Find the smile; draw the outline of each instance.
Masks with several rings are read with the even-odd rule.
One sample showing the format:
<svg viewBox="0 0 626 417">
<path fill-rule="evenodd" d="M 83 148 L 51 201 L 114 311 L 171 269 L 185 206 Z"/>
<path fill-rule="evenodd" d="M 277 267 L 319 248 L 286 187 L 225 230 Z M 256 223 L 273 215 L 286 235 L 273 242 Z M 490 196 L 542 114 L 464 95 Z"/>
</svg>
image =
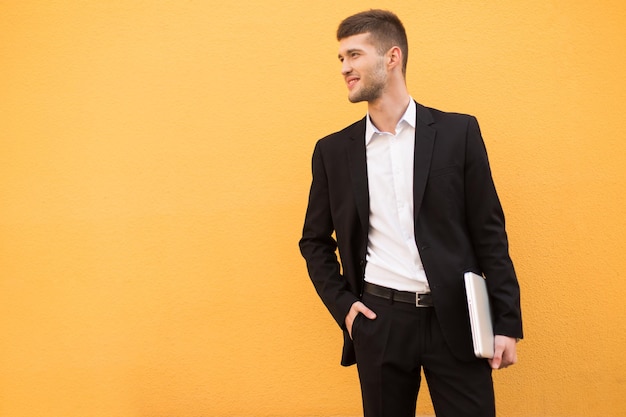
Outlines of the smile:
<svg viewBox="0 0 626 417">
<path fill-rule="evenodd" d="M 355 84 L 359 81 L 359 78 L 355 77 L 351 77 L 351 78 L 346 79 L 346 83 L 349 89 L 352 89 Z"/>
</svg>

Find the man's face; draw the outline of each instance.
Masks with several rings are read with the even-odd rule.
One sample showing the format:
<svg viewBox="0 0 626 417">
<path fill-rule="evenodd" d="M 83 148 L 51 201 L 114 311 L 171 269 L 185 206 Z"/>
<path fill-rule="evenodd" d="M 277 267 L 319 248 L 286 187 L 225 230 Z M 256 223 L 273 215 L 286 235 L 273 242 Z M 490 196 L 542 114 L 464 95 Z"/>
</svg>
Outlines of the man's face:
<svg viewBox="0 0 626 417">
<path fill-rule="evenodd" d="M 375 47 L 369 40 L 369 33 L 364 33 L 344 38 L 339 41 L 339 52 L 338 57 L 342 64 L 342 73 L 349 91 L 348 99 L 354 103 L 362 101 L 366 101 L 371 102 L 381 97 L 387 82 L 387 73 L 385 65 L 385 58 L 379 54 Z"/>
</svg>

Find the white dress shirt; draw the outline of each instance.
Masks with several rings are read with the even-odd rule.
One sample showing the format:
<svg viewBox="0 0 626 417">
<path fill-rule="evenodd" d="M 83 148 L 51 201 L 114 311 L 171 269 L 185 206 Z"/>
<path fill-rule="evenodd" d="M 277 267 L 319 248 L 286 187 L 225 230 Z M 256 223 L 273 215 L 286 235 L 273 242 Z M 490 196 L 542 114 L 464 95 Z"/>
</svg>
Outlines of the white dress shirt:
<svg viewBox="0 0 626 417">
<path fill-rule="evenodd" d="M 365 138 L 370 205 L 368 242 L 365 273 L 365 281 L 382 286 L 404 291 L 423 292 L 429 291 L 428 282 L 417 247 L 414 234 L 414 218 L 413 189 L 416 106 L 412 97 L 407 110 L 396 126 L 395 133 L 381 132 L 375 127 L 367 114 Z"/>
</svg>

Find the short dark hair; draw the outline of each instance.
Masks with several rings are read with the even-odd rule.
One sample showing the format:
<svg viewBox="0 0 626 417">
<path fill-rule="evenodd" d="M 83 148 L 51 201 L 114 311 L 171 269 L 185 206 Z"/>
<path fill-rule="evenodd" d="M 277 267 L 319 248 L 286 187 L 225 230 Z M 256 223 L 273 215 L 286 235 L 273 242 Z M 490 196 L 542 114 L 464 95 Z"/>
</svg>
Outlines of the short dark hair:
<svg viewBox="0 0 626 417">
<path fill-rule="evenodd" d="M 389 11 L 377 9 L 372 9 L 348 17 L 341 22 L 337 31 L 337 41 L 351 36 L 366 33 L 370 33 L 374 44 L 381 55 L 394 46 L 398 46 L 401 50 L 403 55 L 403 74 L 406 74 L 406 70 L 408 58 L 408 42 L 405 29 L 399 18 L 393 13 Z"/>
</svg>

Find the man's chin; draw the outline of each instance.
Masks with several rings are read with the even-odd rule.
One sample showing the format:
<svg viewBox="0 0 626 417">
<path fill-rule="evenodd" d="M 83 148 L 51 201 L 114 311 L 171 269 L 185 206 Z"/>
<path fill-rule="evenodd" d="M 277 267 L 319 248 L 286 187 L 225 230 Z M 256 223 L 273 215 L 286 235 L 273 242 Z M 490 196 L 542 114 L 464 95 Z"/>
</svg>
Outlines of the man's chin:
<svg viewBox="0 0 626 417">
<path fill-rule="evenodd" d="M 375 90 L 377 91 L 366 89 L 368 90 L 353 91 L 352 94 L 348 93 L 348 98 L 351 103 L 366 102 L 371 102 L 376 100 L 380 98 L 382 94 L 382 90 Z"/>
<path fill-rule="evenodd" d="M 352 103 L 356 103 L 366 101 L 366 99 L 362 96 L 358 95 L 352 96 L 353 95 L 348 95 L 348 100 Z"/>
</svg>

